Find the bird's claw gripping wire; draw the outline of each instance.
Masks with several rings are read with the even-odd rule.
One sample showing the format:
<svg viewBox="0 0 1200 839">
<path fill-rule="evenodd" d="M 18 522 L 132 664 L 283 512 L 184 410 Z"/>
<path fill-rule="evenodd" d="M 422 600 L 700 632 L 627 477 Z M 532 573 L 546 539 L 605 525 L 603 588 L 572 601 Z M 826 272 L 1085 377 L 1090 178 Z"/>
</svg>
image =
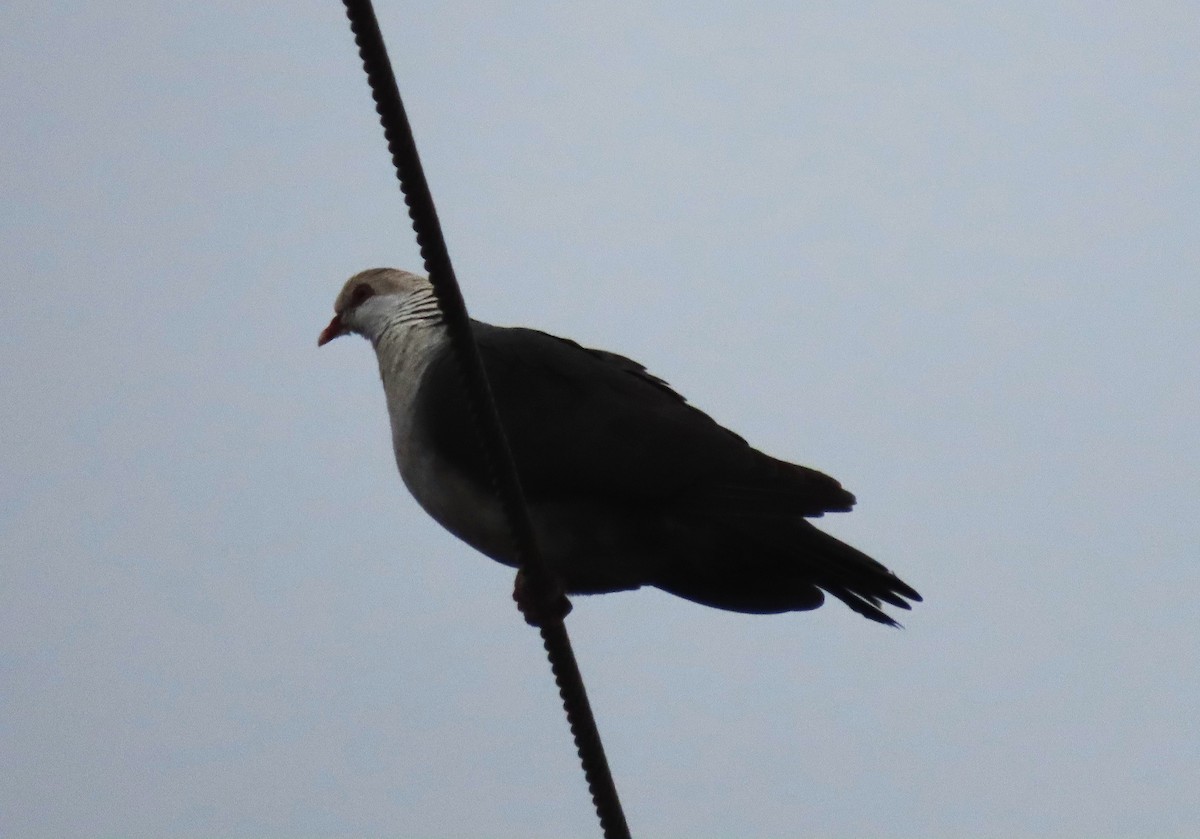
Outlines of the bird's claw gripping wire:
<svg viewBox="0 0 1200 839">
<path fill-rule="evenodd" d="M 549 580 L 542 577 L 535 578 L 524 569 L 519 569 L 514 580 L 513 598 L 526 622 L 530 625 L 539 628 L 551 621 L 561 622 L 573 608 L 565 593 L 561 579 L 556 576 Z"/>
</svg>

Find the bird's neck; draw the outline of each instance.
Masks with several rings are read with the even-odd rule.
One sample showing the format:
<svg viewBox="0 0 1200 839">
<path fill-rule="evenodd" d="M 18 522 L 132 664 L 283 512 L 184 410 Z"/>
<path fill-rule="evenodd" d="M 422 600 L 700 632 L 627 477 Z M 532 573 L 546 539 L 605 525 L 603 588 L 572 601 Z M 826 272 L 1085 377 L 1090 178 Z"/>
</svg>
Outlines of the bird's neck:
<svg viewBox="0 0 1200 839">
<path fill-rule="evenodd" d="M 428 357 L 428 350 L 446 340 L 446 331 L 442 316 L 433 293 L 429 292 L 409 295 L 399 298 L 392 296 L 369 299 L 354 312 L 353 328 L 371 342 L 376 351 L 385 385 L 393 373 L 405 375 L 412 364 L 423 362 Z"/>
<path fill-rule="evenodd" d="M 372 340 L 377 356 L 385 387 L 390 389 L 391 383 L 401 380 L 411 381 L 414 386 L 429 362 L 449 340 L 445 324 L 438 322 L 401 324 L 385 330 Z"/>
<path fill-rule="evenodd" d="M 379 319 L 367 334 L 375 349 L 392 425 L 393 435 L 399 450 L 409 436 L 412 412 L 417 390 L 428 366 L 448 345 L 449 337 L 435 300 L 430 293 L 428 299 L 410 299 L 377 315 Z"/>
</svg>

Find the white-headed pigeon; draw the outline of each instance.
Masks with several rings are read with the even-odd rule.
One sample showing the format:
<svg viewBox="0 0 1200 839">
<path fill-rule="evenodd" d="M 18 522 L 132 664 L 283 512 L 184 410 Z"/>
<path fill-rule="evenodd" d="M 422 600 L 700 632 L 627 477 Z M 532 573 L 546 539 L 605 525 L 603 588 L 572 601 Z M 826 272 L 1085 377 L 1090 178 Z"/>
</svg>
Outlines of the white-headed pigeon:
<svg viewBox="0 0 1200 839">
<path fill-rule="evenodd" d="M 567 593 L 592 594 L 653 586 L 695 602 L 737 612 L 770 613 L 815 609 L 829 593 L 866 618 L 895 625 L 880 608 L 884 603 L 906 609 L 921 596 L 880 563 L 813 526 L 807 519 L 852 509 L 855 497 L 824 473 L 767 456 L 721 426 L 631 359 L 527 328 L 503 328 L 473 320 L 473 330 L 526 498 L 539 548 Z M 375 348 L 389 410 L 395 456 L 402 479 L 421 507 L 452 533 L 491 558 L 511 566 L 510 541 L 467 404 L 465 389 L 431 284 L 423 276 L 380 267 L 361 272 L 346 282 L 334 305 L 335 316 L 319 337 L 319 346 L 350 331 L 368 338 Z"/>
</svg>

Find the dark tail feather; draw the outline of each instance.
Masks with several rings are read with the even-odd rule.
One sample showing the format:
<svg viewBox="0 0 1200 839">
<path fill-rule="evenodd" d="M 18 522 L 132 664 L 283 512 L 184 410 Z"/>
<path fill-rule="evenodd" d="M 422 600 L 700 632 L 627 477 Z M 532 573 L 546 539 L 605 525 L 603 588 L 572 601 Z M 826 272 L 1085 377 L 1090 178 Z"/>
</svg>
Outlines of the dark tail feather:
<svg viewBox="0 0 1200 839">
<path fill-rule="evenodd" d="M 900 625 L 879 608 L 884 603 L 907 610 L 911 610 L 911 602 L 922 602 L 921 595 L 884 566 L 864 553 L 828 534 L 806 521 L 798 521 L 797 528 L 798 542 L 808 547 L 801 559 L 802 564 L 812 569 L 815 583 L 859 614 L 877 622 L 892 626 Z"/>
<path fill-rule="evenodd" d="M 728 517 L 681 521 L 665 542 L 671 547 L 650 583 L 666 591 L 699 603 L 736 612 L 762 614 L 815 609 L 823 603 L 826 592 L 865 618 L 890 626 L 900 626 L 880 608 L 885 604 L 907 610 L 922 597 L 879 562 L 797 517 Z"/>
</svg>

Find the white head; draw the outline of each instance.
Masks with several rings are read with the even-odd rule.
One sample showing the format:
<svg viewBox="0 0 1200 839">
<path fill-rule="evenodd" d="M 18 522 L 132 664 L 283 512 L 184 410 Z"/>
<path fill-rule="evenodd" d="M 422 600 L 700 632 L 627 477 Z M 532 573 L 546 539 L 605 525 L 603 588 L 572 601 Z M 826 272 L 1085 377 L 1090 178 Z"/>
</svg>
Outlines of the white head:
<svg viewBox="0 0 1200 839">
<path fill-rule="evenodd" d="M 319 347 L 342 335 L 353 332 L 376 342 L 385 330 L 396 324 L 414 322 L 439 323 L 441 317 L 432 286 L 426 278 L 406 271 L 389 268 L 375 268 L 360 272 L 348 279 L 334 302 L 335 316 L 317 339 Z"/>
</svg>

